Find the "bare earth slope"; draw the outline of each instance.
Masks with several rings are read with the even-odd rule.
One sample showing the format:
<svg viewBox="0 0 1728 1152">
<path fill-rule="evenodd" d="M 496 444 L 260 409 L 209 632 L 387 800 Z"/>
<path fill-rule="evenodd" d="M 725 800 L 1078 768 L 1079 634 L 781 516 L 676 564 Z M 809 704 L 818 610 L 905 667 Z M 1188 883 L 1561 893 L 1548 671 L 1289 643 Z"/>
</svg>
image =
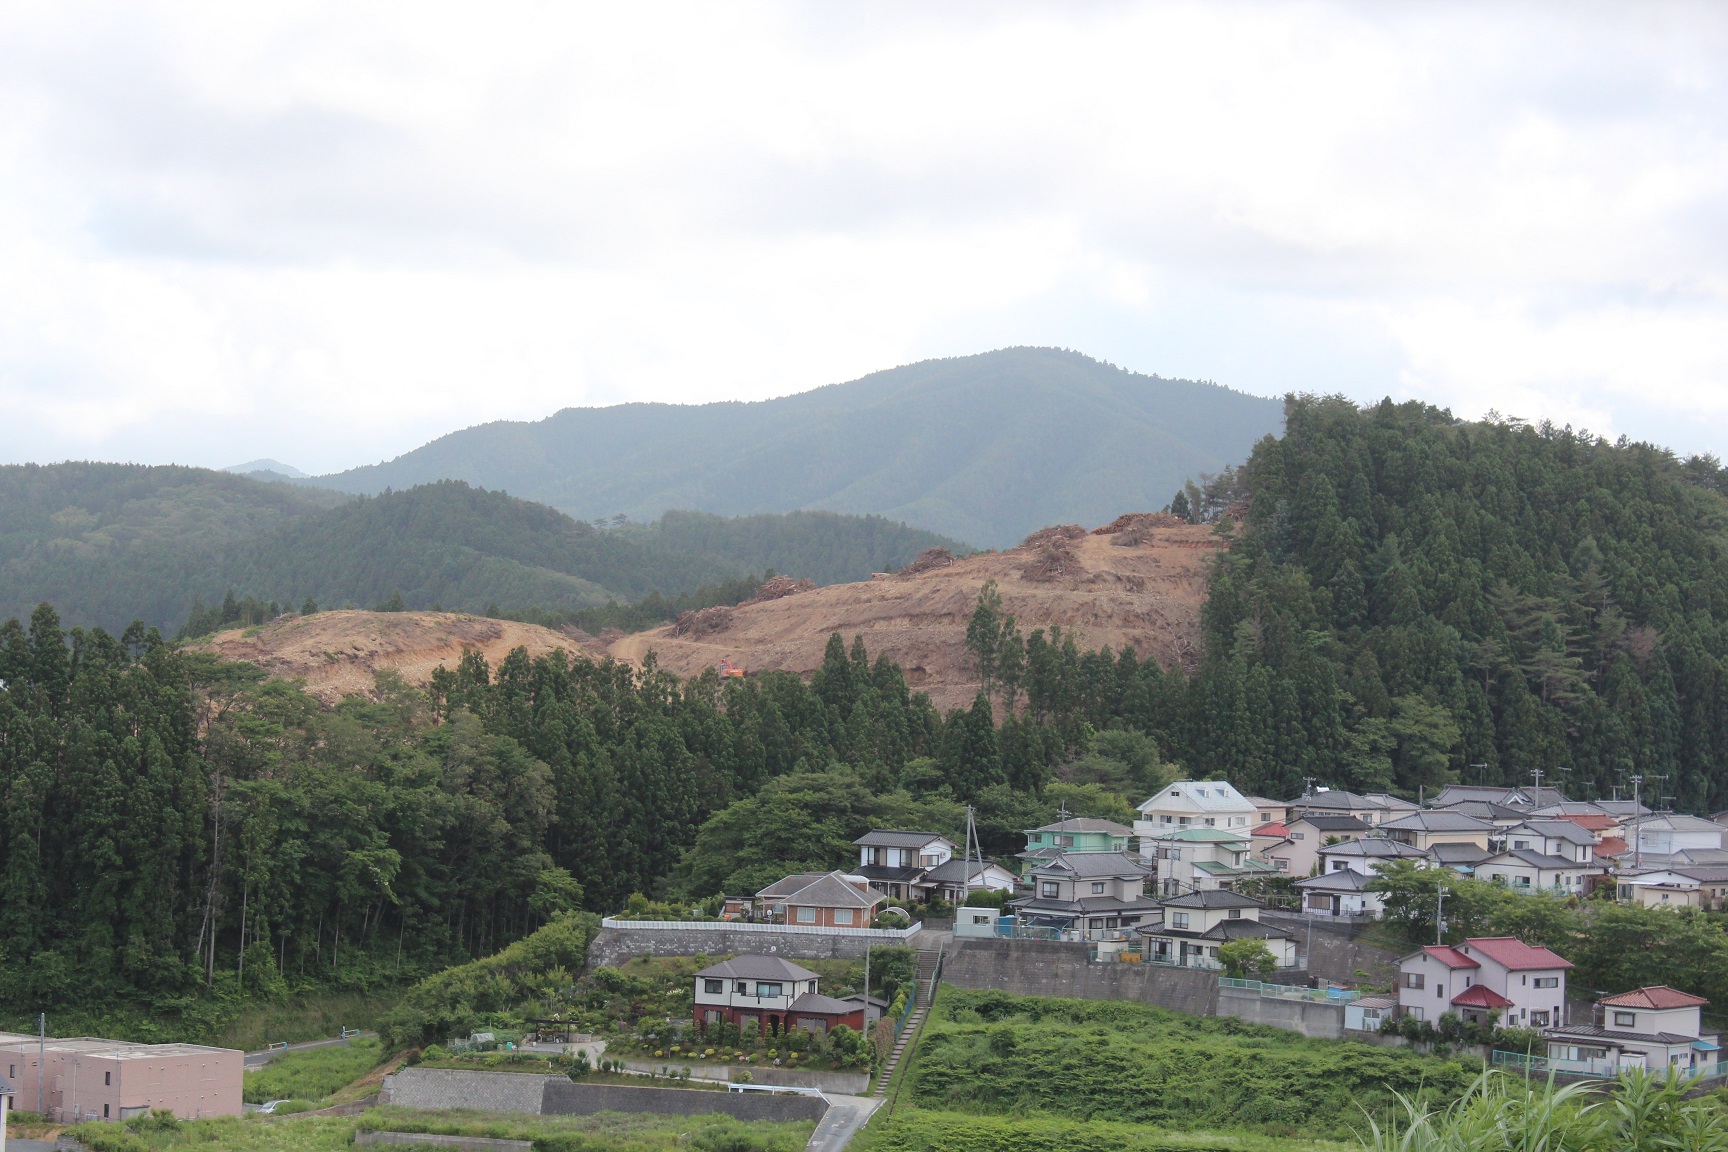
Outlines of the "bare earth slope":
<svg viewBox="0 0 1728 1152">
<path fill-rule="evenodd" d="M 532 657 L 560 648 L 576 655 L 585 651 L 575 640 L 543 627 L 454 613 L 418 612 L 386 613 L 346 610 L 325 612 L 306 617 L 287 617 L 255 629 L 226 630 L 191 647 L 214 652 L 225 659 L 250 662 L 276 677 L 304 677 L 309 691 L 328 701 L 371 690 L 375 671 L 392 669 L 412 684 L 425 685 L 436 666 L 455 668 L 465 650 L 478 649 L 494 668 L 514 647 L 525 646 Z"/>
<path fill-rule="evenodd" d="M 664 669 L 686 677 L 729 658 L 751 672 L 784 669 L 808 676 L 819 667 L 827 637 L 838 630 L 847 641 L 861 634 L 872 657 L 884 653 L 902 665 L 913 689 L 927 692 L 942 710 L 969 704 L 979 686 L 965 664 L 964 632 L 984 581 L 996 579 L 1006 611 L 1016 616 L 1021 634 L 1056 625 L 1074 632 L 1082 649 L 1131 645 L 1140 657 L 1186 665 L 1197 656 L 1209 558 L 1225 544 L 1209 527 L 1184 525 L 1141 527 L 1129 533 L 1072 535 L 1048 529 L 1027 538 L 1035 543 L 999 553 L 985 553 L 911 575 L 880 576 L 868 582 L 834 585 L 715 613 L 708 624 L 717 630 L 669 626 L 620 638 L 608 649 L 613 657 L 639 664 L 650 649 Z"/>
</svg>

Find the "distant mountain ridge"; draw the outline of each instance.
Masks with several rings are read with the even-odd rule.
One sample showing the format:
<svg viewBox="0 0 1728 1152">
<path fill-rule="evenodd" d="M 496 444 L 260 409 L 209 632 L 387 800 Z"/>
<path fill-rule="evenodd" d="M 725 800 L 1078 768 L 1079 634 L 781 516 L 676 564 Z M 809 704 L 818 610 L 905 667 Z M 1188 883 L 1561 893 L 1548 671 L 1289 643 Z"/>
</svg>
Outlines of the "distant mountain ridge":
<svg viewBox="0 0 1728 1152">
<path fill-rule="evenodd" d="M 644 403 L 565 409 L 539 422 L 493 422 L 447 435 L 393 460 L 314 479 L 308 483 L 363 494 L 453 478 L 551 505 L 581 520 L 624 514 L 645 521 L 677 507 L 730 516 L 811 509 L 876 514 L 981 546 L 1003 547 L 1052 522 L 1105 522 L 1122 511 L 1159 509 L 1187 478 L 1242 462 L 1259 439 L 1282 430 L 1282 402 L 1206 383 L 1135 374 L 1074 352 L 1045 348 L 1013 348 L 967 357 L 920 362 L 775 400 L 687 405 Z"/>
<path fill-rule="evenodd" d="M 866 579 L 874 569 L 903 565 L 927 547 L 962 548 L 953 540 L 877 518 L 820 513 L 723 519 L 700 513 L 671 514 L 658 523 L 597 526 L 535 503 L 450 480 L 369 498 L 204 469 L 89 463 L 0 467 L 0 619 L 27 616 L 39 601 L 54 603 L 67 623 L 122 629 L 135 618 L 173 632 L 186 622 L 196 600 L 219 605 L 227 592 L 294 609 L 309 597 L 326 607 L 400 601 L 403 608 L 562 613 L 639 601 L 655 591 L 668 598 L 756 576 L 767 567 L 822 583 Z"/>
</svg>

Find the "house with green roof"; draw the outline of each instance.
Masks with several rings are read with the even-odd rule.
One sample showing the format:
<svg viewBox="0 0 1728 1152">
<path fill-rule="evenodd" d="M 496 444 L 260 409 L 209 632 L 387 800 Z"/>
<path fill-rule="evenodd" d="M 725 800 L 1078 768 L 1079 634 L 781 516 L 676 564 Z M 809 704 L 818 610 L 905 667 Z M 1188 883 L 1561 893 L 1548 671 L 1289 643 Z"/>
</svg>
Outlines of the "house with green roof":
<svg viewBox="0 0 1728 1152">
<path fill-rule="evenodd" d="M 1127 851 L 1134 829 L 1108 820 L 1089 818 L 1066 818 L 1057 822 L 1025 831 L 1027 841 L 1025 849 L 1016 855 L 1023 863 L 1023 874 L 1029 874 L 1032 867 L 1051 860 L 1058 854 L 1105 852 L 1121 853 Z"/>
<path fill-rule="evenodd" d="M 1197 891 L 1232 890 L 1243 880 L 1275 875 L 1276 869 L 1253 855 L 1251 830 L 1247 828 L 1229 830 L 1213 827 L 1191 827 L 1142 839 L 1142 853 L 1154 862 L 1158 878 L 1158 891 L 1167 897 Z"/>
</svg>

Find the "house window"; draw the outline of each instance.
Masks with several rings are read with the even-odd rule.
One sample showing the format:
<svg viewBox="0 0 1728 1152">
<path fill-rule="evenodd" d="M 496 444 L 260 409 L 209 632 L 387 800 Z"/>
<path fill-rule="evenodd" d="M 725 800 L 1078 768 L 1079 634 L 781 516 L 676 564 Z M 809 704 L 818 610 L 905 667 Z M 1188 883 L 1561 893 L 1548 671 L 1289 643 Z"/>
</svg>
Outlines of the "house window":
<svg viewBox="0 0 1728 1152">
<path fill-rule="evenodd" d="M 782 994 L 782 984 L 777 982 L 758 982 L 756 986 L 756 994 L 758 998 L 779 998 Z"/>
<path fill-rule="evenodd" d="M 104 1082 L 105 1086 L 112 1086 L 112 1071 L 104 1071 Z"/>
<path fill-rule="evenodd" d="M 1305 834 L 1300 832 L 1290 832 L 1289 835 L 1290 839 L 1294 841 L 1300 841 L 1305 839 Z"/>
<path fill-rule="evenodd" d="M 854 910 L 847 908 L 836 909 L 834 913 L 834 922 L 838 925 L 851 925 L 854 920 Z"/>
<path fill-rule="evenodd" d="M 1089 928 L 1093 930 L 1101 930 L 1104 926 L 1104 920 L 1101 918 L 1093 918 L 1089 920 Z"/>
<path fill-rule="evenodd" d="M 1537 977 L 1534 981 L 1534 987 L 1539 988 L 1557 988 L 1559 985 L 1559 977 Z"/>
<path fill-rule="evenodd" d="M 704 979 L 704 990 L 705 994 L 716 995 L 723 994 L 724 990 L 724 984 L 722 980 L 716 979 Z"/>
<path fill-rule="evenodd" d="M 1547 1011 L 1533 1011 L 1531 1014 L 1531 1025 L 1534 1027 L 1547 1027 L 1550 1022 L 1550 1013 Z"/>
<path fill-rule="evenodd" d="M 1204 822 L 1205 826 L 1210 827 L 1215 827 L 1215 819 L 1211 818 L 1206 818 Z"/>
<path fill-rule="evenodd" d="M 1241 919 L 1241 909 L 1237 908 L 1228 909 L 1227 915 L 1229 919 Z"/>
<path fill-rule="evenodd" d="M 1515 840 L 1513 843 L 1513 850 L 1521 850 L 1529 848 L 1529 842 L 1525 840 Z"/>
<path fill-rule="evenodd" d="M 1075 838 L 1071 835 L 1058 835 L 1056 838 L 1057 845 L 1060 847 L 1073 847 Z"/>
<path fill-rule="evenodd" d="M 1103 882 L 1093 882 L 1091 886 L 1091 890 L 1093 894 L 1104 894 L 1107 885 Z"/>
<path fill-rule="evenodd" d="M 1444 983 L 1436 984 L 1436 994 L 1437 998 L 1444 999 L 1445 993 Z"/>
<path fill-rule="evenodd" d="M 813 907 L 799 907 L 797 910 L 797 922 L 803 924 L 814 924 L 816 921 L 816 909 Z"/>
<path fill-rule="evenodd" d="M 1633 1027 L 1635 1024 L 1635 1013 L 1631 1012 L 1621 1012 L 1617 1011 L 1613 1013 L 1613 1022 L 1616 1027 Z"/>
<path fill-rule="evenodd" d="M 1412 1007 L 1408 1009 L 1408 1014 L 1413 1018 L 1420 1021 L 1425 1019 L 1425 1010 L 1420 1007 Z"/>
<path fill-rule="evenodd" d="M 737 981 L 735 984 L 735 995 L 749 995 L 749 984 L 745 981 Z"/>
<path fill-rule="evenodd" d="M 1160 815 L 1160 823 L 1164 824 L 1168 824 L 1172 823 L 1172 818 L 1169 814 Z"/>
<path fill-rule="evenodd" d="M 1260 822 L 1271 822 L 1271 813 L 1260 813 Z"/>
<path fill-rule="evenodd" d="M 1404 974 L 1404 988 L 1413 990 L 1425 988 L 1425 975 L 1418 972 L 1408 972 Z"/>
<path fill-rule="evenodd" d="M 1289 860 L 1282 858 L 1274 858 L 1273 863 L 1276 870 L 1281 871 L 1287 871 L 1289 867 Z"/>
<path fill-rule="evenodd" d="M 1172 916 L 1172 927 L 1178 929 L 1187 929 L 1189 926 L 1189 915 L 1185 912 L 1175 912 Z"/>
</svg>

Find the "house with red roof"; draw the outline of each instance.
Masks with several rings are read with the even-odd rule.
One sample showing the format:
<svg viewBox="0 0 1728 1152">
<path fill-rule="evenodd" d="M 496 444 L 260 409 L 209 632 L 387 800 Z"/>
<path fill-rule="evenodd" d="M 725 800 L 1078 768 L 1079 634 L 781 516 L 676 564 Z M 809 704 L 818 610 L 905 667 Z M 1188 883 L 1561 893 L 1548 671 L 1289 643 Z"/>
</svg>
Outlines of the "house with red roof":
<svg viewBox="0 0 1728 1152">
<path fill-rule="evenodd" d="M 1665 986 L 1651 986 L 1604 998 L 1596 1003 L 1591 1024 L 1555 1027 L 1545 1032 L 1551 1070 L 1596 1075 L 1614 1075 L 1631 1066 L 1659 1070 L 1674 1066 L 1689 1074 L 1713 1075 L 1718 1069 L 1720 1051 L 1719 1036 L 1702 1031 L 1701 1011 L 1707 999 Z"/>
<path fill-rule="evenodd" d="M 1565 974 L 1573 965 L 1547 948 L 1528 945 L 1512 937 L 1470 938 L 1455 946 L 1441 945 L 1427 946 L 1400 959 L 1398 985 L 1399 1013 L 1432 1022 L 1449 1011 L 1465 1019 L 1485 1024 L 1492 1016 L 1508 1027 L 1550 1027 L 1564 1022 Z"/>
</svg>

